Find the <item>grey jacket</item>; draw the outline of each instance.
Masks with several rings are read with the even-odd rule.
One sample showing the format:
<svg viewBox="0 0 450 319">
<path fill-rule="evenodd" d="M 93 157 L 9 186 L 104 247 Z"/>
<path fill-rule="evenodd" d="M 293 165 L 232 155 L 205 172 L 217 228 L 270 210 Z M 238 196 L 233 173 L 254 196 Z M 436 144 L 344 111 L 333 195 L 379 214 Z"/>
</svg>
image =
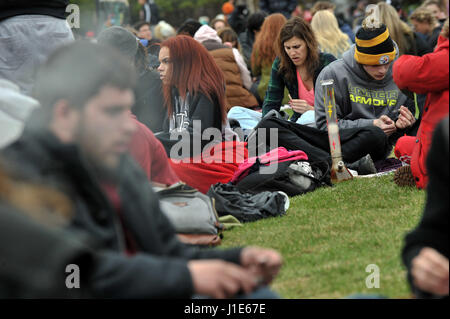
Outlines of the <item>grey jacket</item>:
<svg viewBox="0 0 450 319">
<path fill-rule="evenodd" d="M 318 129 L 326 130 L 327 126 L 324 102 L 324 93 L 320 84 L 322 80 L 333 79 L 334 81 L 335 97 L 338 121 L 338 125 L 340 129 L 362 127 L 373 125 L 373 120 L 378 118 L 382 115 L 386 115 L 395 121 L 398 117 L 398 111 L 401 105 L 408 106 L 414 115 L 414 108 L 413 101 L 407 101 L 407 96 L 402 93 L 395 83 L 392 76 L 392 63 L 384 80 L 374 80 L 365 72 L 361 64 L 357 63 L 354 57 L 355 46 L 353 45 L 348 51 L 343 54 L 343 58 L 335 61 L 324 68 L 316 80 L 315 93 L 315 118 Z"/>
</svg>

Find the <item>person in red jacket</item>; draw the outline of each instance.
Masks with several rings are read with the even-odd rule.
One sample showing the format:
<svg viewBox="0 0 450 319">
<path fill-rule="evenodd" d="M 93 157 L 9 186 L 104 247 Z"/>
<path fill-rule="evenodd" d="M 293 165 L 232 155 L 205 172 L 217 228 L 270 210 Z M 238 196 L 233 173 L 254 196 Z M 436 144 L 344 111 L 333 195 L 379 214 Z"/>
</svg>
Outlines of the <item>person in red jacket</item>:
<svg viewBox="0 0 450 319">
<path fill-rule="evenodd" d="M 145 125 L 137 120 L 135 116 L 131 114 L 137 128 L 131 140 L 129 150 L 130 154 L 143 169 L 149 181 L 154 184 L 161 184 L 167 186 L 171 185 L 180 181 L 170 165 L 169 160 L 162 144 L 154 135 L 152 131 Z"/>
<path fill-rule="evenodd" d="M 449 20 L 447 19 L 442 32 L 438 40 L 437 46 L 433 53 L 427 54 L 421 57 L 417 56 L 405 55 L 401 56 L 394 64 L 393 69 L 393 78 L 399 88 L 408 90 L 416 93 L 423 94 L 427 93 L 427 98 L 421 123 L 416 137 L 404 136 L 398 140 L 395 149 L 395 154 L 398 158 L 407 162 L 410 156 L 410 166 L 404 166 L 398 169 L 394 176 L 394 180 L 398 186 L 416 186 L 420 189 L 426 188 L 428 179 L 426 167 L 426 159 L 431 143 L 432 135 L 437 123 L 449 114 Z"/>
</svg>

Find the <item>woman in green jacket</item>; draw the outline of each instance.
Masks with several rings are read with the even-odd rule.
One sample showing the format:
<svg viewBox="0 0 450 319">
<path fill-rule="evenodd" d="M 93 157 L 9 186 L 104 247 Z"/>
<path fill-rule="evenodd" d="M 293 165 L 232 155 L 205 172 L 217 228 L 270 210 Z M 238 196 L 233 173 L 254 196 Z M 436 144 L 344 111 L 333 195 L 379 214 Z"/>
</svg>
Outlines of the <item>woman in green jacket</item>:
<svg viewBox="0 0 450 319">
<path fill-rule="evenodd" d="M 310 26 L 305 20 L 299 17 L 289 19 L 281 30 L 278 39 L 278 43 L 279 57 L 276 58 L 272 66 L 271 76 L 263 105 L 263 116 L 273 109 L 279 111 L 282 104 L 285 89 L 286 87 L 290 94 L 289 104 L 294 112 L 291 120 L 295 122 L 306 113 L 306 116 L 298 123 L 305 124 L 314 124 L 314 90 L 315 82 L 321 70 L 327 65 L 336 59 L 333 55 L 319 52 L 318 43 Z"/>
</svg>

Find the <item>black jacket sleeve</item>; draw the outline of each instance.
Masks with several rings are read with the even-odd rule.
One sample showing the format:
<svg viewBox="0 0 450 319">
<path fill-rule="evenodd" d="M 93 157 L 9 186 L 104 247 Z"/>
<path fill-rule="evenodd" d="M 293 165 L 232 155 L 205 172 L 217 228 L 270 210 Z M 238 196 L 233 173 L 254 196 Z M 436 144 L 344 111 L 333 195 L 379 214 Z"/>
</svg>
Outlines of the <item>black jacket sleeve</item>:
<svg viewBox="0 0 450 319">
<path fill-rule="evenodd" d="M 103 251 L 98 257 L 97 267 L 91 283 L 94 288 L 95 297 L 106 298 L 119 298 L 123 299 L 132 298 L 191 298 L 194 293 L 193 283 L 189 270 L 187 266 L 188 260 L 183 258 L 178 258 L 171 256 L 158 256 L 142 253 L 129 257 L 113 251 Z"/>
<path fill-rule="evenodd" d="M 419 253 L 422 248 L 426 247 L 430 247 L 436 250 L 448 258 L 449 256 L 449 238 L 448 234 L 449 218 L 449 199 L 448 195 L 449 187 L 448 183 L 449 177 L 449 168 L 448 164 L 449 154 L 449 123 L 448 117 L 438 125 L 434 135 L 432 145 L 427 158 L 427 166 L 429 177 L 429 182 L 427 188 L 427 196 L 424 213 L 421 220 L 416 228 L 405 237 L 405 244 L 402 253 L 402 259 L 408 271 L 408 280 L 414 293 L 419 296 L 424 297 L 428 296 L 426 293 L 419 290 L 413 285 L 411 275 L 411 262 Z"/>
<path fill-rule="evenodd" d="M 221 131 L 222 127 L 222 118 L 219 106 L 215 99 L 211 100 L 202 94 L 197 94 L 193 99 L 190 105 L 189 114 L 189 125 L 186 130 L 178 134 L 177 132 L 170 133 L 169 130 L 167 120 L 164 129 L 164 133 L 155 135 L 162 143 L 169 158 L 178 158 L 193 157 L 200 154 L 205 146 L 214 140 L 220 139 L 217 143 L 222 141 Z M 220 132 L 220 136 L 207 136 L 203 139 L 203 134 L 207 128 L 212 128 L 216 129 L 216 132 Z M 171 154 L 172 149 L 174 154 Z"/>
<path fill-rule="evenodd" d="M 416 33 L 414 33 L 414 38 L 416 46 L 416 49 L 417 51 L 415 55 L 420 56 L 433 52 L 433 49 L 431 48 L 430 47 L 424 38 L 420 36 Z"/>
<path fill-rule="evenodd" d="M 27 216 L 15 208 L 0 202 L 0 298 L 84 298 L 92 296 L 89 284 L 89 279 L 95 267 L 94 253 L 88 248 L 85 236 L 66 230 L 47 226 Z M 71 272 L 66 273 L 66 267 L 71 264 L 78 265 L 80 272 L 80 286 L 76 289 L 68 289 L 65 282 Z"/>
<path fill-rule="evenodd" d="M 168 219 L 160 209 L 158 200 L 146 178 L 139 169 L 130 163 L 126 168 L 126 177 L 121 181 L 120 194 L 123 199 L 124 223 L 139 247 L 139 253 L 131 257 L 112 249 L 103 249 L 99 255 L 99 261 L 92 280 L 92 286 L 97 297 L 118 298 L 190 298 L 194 292 L 192 280 L 188 267 L 188 261 L 199 259 L 220 259 L 239 264 L 241 251 L 239 248 L 227 250 L 201 249 L 186 245 L 180 242 L 176 236 L 174 228 Z"/>
</svg>

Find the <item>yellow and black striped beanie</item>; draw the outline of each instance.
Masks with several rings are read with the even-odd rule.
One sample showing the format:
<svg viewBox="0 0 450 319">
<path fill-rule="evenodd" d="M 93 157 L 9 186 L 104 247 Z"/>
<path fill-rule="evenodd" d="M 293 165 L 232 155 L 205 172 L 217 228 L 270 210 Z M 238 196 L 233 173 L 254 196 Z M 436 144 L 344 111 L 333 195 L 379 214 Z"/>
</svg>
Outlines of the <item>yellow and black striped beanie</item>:
<svg viewBox="0 0 450 319">
<path fill-rule="evenodd" d="M 385 25 L 381 25 L 381 28 L 370 29 L 360 28 L 357 33 L 355 39 L 355 51 L 354 58 L 358 63 L 366 65 L 383 65 L 394 61 L 396 54 L 396 50 L 393 42 L 389 34 L 389 31 Z"/>
</svg>

